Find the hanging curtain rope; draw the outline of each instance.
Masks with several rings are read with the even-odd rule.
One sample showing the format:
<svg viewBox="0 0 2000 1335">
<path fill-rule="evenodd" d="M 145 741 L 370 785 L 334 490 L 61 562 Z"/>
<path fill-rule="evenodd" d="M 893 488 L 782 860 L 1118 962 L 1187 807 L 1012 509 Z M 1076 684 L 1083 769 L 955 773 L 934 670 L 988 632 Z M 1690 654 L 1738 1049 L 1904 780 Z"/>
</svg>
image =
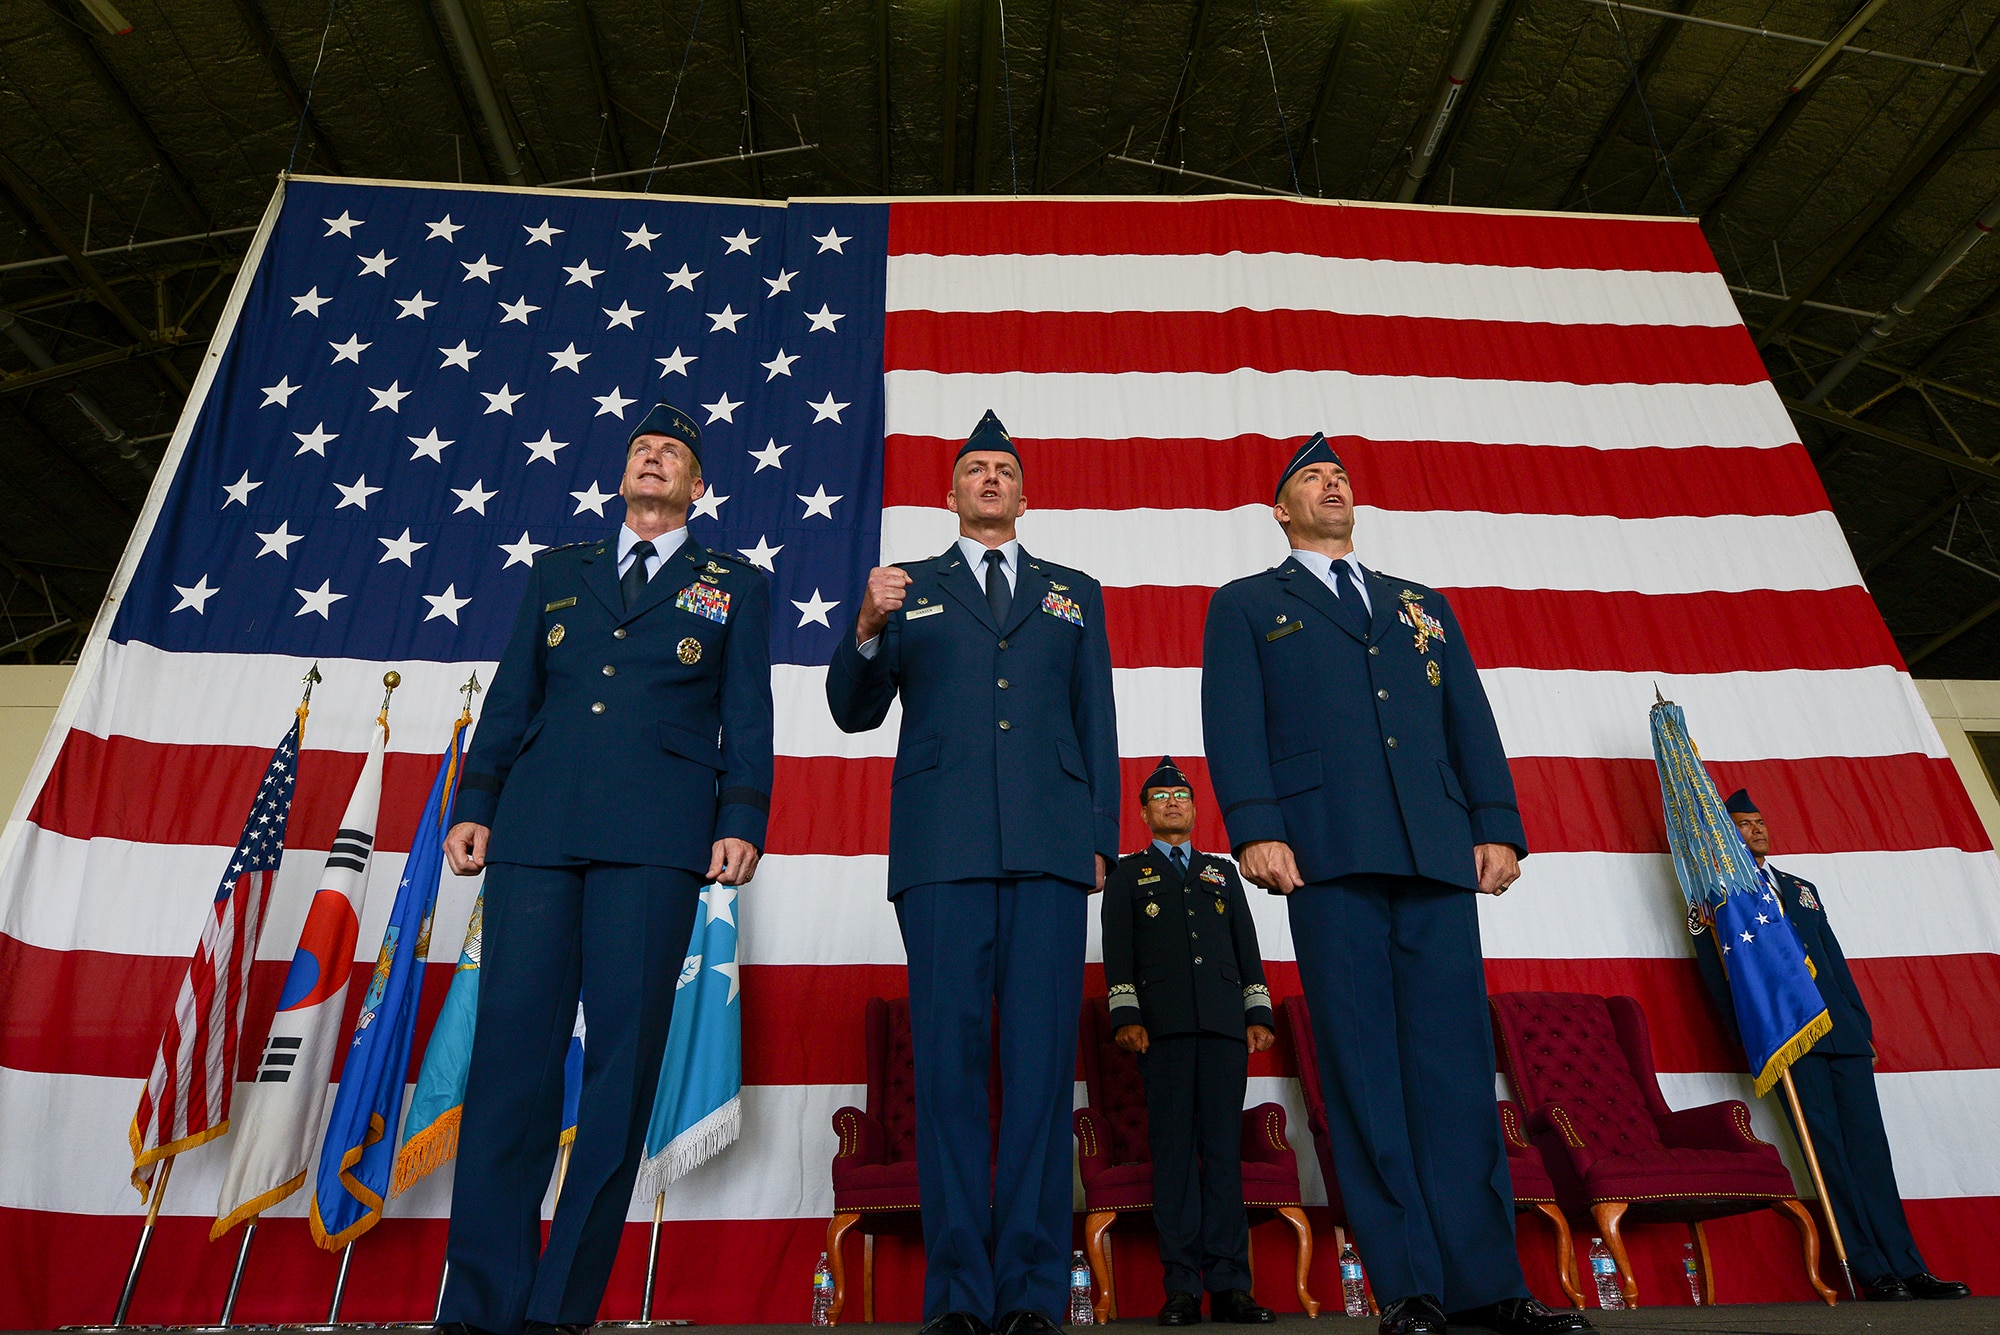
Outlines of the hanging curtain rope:
<svg viewBox="0 0 2000 1335">
<path fill-rule="evenodd" d="M 1265 21 L 1261 8 L 1261 0 L 1256 0 L 1255 9 L 1260 35 L 1272 84 L 1274 101 L 1279 117 L 1295 194 L 1303 195 L 1298 170 L 1298 164 L 1289 135 L 1288 123 L 1283 109 Z"/>
<path fill-rule="evenodd" d="M 658 162 L 677 102 L 678 96 L 690 58 L 705 0 L 698 4 L 680 66 L 670 98 L 670 103 L 656 145 L 642 189 L 642 193 L 649 193 L 652 181 L 658 170 Z"/>
<path fill-rule="evenodd" d="M 287 167 L 287 176 L 293 172 L 312 104 L 318 74 L 322 65 L 328 38 L 339 0 L 330 0 L 313 69 L 295 131 L 295 137 Z"/>
</svg>

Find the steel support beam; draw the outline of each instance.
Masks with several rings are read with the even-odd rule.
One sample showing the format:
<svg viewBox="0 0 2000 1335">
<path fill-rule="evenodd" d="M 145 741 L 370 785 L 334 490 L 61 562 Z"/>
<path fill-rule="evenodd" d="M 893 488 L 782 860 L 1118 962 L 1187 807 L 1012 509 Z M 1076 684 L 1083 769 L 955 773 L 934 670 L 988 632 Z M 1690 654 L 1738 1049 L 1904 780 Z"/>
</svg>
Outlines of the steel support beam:
<svg viewBox="0 0 2000 1335">
<path fill-rule="evenodd" d="M 1906 658 L 1906 666 L 1912 667 L 1948 645 L 1967 632 L 1982 624 L 2000 611 L 2000 599 L 1996 599 L 1963 619 L 1952 627 L 1934 638 Z"/>
<path fill-rule="evenodd" d="M 196 338 L 174 341 L 152 347 L 139 344 L 133 344 L 61 363 L 37 364 L 36 370 L 11 376 L 0 374 L 0 396 L 9 395 L 56 382 L 90 371 L 171 350 L 187 342 L 205 341 Z M 0 329 L 13 319 L 11 312 L 0 310 Z"/>
<path fill-rule="evenodd" d="M 441 80 L 446 86 L 458 121 L 461 144 L 470 144 L 482 180 L 489 183 L 497 179 L 476 131 L 476 117 L 452 65 L 446 40 L 432 5 L 426 1 L 413 6 L 422 20 L 420 26 L 428 46 L 431 59 L 436 62 Z M 462 176 L 462 149 L 458 156 L 458 164 Z"/>
<path fill-rule="evenodd" d="M 1870 555 L 1860 566 L 1860 572 L 1864 577 L 1898 555 L 1910 544 L 1984 487 L 1985 482 L 1975 476 L 1956 483 L 1951 492 L 1894 538 Z"/>
<path fill-rule="evenodd" d="M 945 36 L 940 161 L 941 192 L 947 194 L 957 193 L 956 137 L 959 94 L 959 51 L 961 43 L 962 0 L 945 0 Z"/>
<path fill-rule="evenodd" d="M 73 478 L 92 505 L 101 506 L 122 517 L 128 527 L 136 517 L 136 510 L 115 494 L 96 473 L 67 448 L 56 441 L 31 414 L 11 399 L 0 397 L 0 414 L 12 419 L 20 438 L 30 441 L 47 457 Z"/>
<path fill-rule="evenodd" d="M 1760 349 L 1775 340 L 1796 317 L 1803 302 L 1837 280 L 1861 254 L 1869 242 L 1896 219 L 1971 133 L 1977 130 L 2000 103 L 2000 65 L 1995 65 L 1937 124 L 1930 135 L 1909 155 L 1874 199 L 1834 241 L 1827 256 L 1810 278 L 1797 286 L 1792 297 L 1755 337 Z M 1794 97 L 1810 95 L 1810 88 Z"/>
<path fill-rule="evenodd" d="M 348 175 L 330 139 L 308 105 L 305 93 L 300 89 L 280 49 L 256 0 L 235 0 L 235 8 L 278 85 L 291 107 L 294 116 L 300 119 L 316 145 L 331 174 Z"/>
<path fill-rule="evenodd" d="M 618 126 L 589 0 L 571 0 L 599 109 L 602 131 L 617 171 L 627 171 L 631 167 Z"/>
<path fill-rule="evenodd" d="M 199 198 L 194 186 L 154 129 L 86 30 L 82 20 L 60 25 L 70 33 L 74 46 L 93 71 L 111 102 L 121 110 L 150 150 L 165 183 L 195 228 L 206 230 L 212 226 L 212 216 Z"/>
<path fill-rule="evenodd" d="M 1796 417 L 1808 418 L 1853 434 L 1919 455 L 1956 470 L 1971 474 L 1989 483 L 2000 481 L 2000 467 L 1986 460 L 1956 452 L 1839 411 L 1805 403 L 1791 397 L 1781 397 L 1783 404 Z"/>
<path fill-rule="evenodd" d="M 462 0 L 439 0 L 449 29 L 467 74 L 507 182 L 517 186 L 527 184 L 512 132 L 470 18 Z"/>
<path fill-rule="evenodd" d="M 24 582 L 39 586 L 44 591 L 51 606 L 61 615 L 73 623 L 87 625 L 90 618 L 81 613 L 74 603 L 41 580 L 9 551 L 0 546 L 0 567 Z"/>
<path fill-rule="evenodd" d="M 1435 169 L 1448 164 L 1474 108 L 1479 105 L 1498 61 L 1498 57 L 1515 22 L 1523 0 L 1504 0 L 1495 20 L 1491 37 L 1481 48 L 1472 74 L 1445 136 L 1434 157 L 1431 170 L 1416 187 L 1416 198 L 1423 202 L 1430 202 L 1430 185 L 1436 180 Z"/>
<path fill-rule="evenodd" d="M 94 425 L 106 441 L 114 445 L 126 460 L 137 460 L 140 456 L 125 430 L 96 399 L 80 388 L 72 387 L 64 391 L 81 414 Z M 55 359 L 11 311 L 0 310 L 0 330 L 42 374 L 58 369 Z"/>
<path fill-rule="evenodd" d="M 1559 209 L 1570 209 L 1583 192 L 1589 179 L 1617 139 L 1619 129 L 1632 108 L 1639 103 L 1644 91 L 1671 51 L 1682 25 L 1671 22 L 1663 22 L 1637 68 L 1637 80 L 1626 83 L 1613 110 L 1603 123 L 1584 162 L 1556 204 Z M 1683 14 L 1691 10 L 1697 0 L 1674 0 L 1672 11 Z"/>
<path fill-rule="evenodd" d="M 998 7 L 994 0 L 981 0 L 981 19 L 979 77 L 975 107 L 975 140 L 973 156 L 971 191 L 976 194 L 988 193 L 990 187 L 995 113 L 1001 64 Z"/>
<path fill-rule="evenodd" d="M 740 88 L 742 124 L 741 151 L 749 159 L 748 166 L 753 197 L 762 198 L 765 194 L 761 170 L 761 160 L 754 156 L 758 151 L 753 102 L 750 61 L 748 54 L 743 0 L 729 0 L 730 30 Z"/>
<path fill-rule="evenodd" d="M 18 211 L 65 256 L 73 270 L 90 289 L 97 300 L 131 336 L 151 351 L 165 351 L 154 332 L 141 322 L 117 295 L 91 262 L 67 236 L 42 204 L 34 186 L 4 154 L 0 154 L 0 185 Z M 171 361 L 163 359 L 154 363 L 181 395 L 187 395 L 190 384 Z"/>
<path fill-rule="evenodd" d="M 1352 38 L 1360 22 L 1361 10 L 1358 4 L 1348 4 L 1340 9 L 1336 32 L 1326 60 L 1313 110 L 1306 124 L 1302 141 L 1312 152 L 1326 123 L 1345 64 Z M 1323 194 L 1323 186 L 1315 186 Z"/>
<path fill-rule="evenodd" d="M 1734 203 L 1745 184 L 1775 149 L 1804 110 L 1817 90 L 1816 84 L 1795 93 L 1788 94 L 1773 119 L 1768 122 L 1712 201 L 1699 215 L 1703 228 L 1716 227 Z"/>
<path fill-rule="evenodd" d="M 880 191 L 885 195 L 891 193 L 890 51 L 890 0 L 877 0 L 876 29 L 877 61 L 877 100 Z"/>
<path fill-rule="evenodd" d="M 1050 0 L 1049 25 L 1045 50 L 1037 133 L 1035 144 L 1036 161 L 1031 190 L 1040 193 L 1046 184 L 1049 158 L 1050 135 L 1055 111 L 1055 78 L 1059 60 L 1063 7 L 1062 0 Z"/>
<path fill-rule="evenodd" d="M 1168 163 L 1185 163 L 1178 140 L 1182 127 L 1182 119 L 1185 108 L 1194 91 L 1198 60 L 1204 44 L 1206 26 L 1211 10 L 1211 0 L 1199 0 L 1191 28 L 1180 77 L 1166 119 L 1161 140 Z M 1166 190 L 1167 178 L 1164 174 L 1161 179 L 1161 190 Z"/>
</svg>

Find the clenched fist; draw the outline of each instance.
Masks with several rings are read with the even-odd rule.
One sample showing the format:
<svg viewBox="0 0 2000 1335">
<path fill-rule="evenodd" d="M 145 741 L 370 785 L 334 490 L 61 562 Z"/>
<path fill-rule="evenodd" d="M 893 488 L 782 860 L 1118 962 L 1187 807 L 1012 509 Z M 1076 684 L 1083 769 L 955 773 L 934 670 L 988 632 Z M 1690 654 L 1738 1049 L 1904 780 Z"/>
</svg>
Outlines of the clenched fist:
<svg viewBox="0 0 2000 1335">
<path fill-rule="evenodd" d="M 881 633 L 892 613 L 902 607 L 906 591 L 913 579 L 899 567 L 885 566 L 872 569 L 869 575 L 857 624 L 857 644 L 864 644 Z"/>
</svg>

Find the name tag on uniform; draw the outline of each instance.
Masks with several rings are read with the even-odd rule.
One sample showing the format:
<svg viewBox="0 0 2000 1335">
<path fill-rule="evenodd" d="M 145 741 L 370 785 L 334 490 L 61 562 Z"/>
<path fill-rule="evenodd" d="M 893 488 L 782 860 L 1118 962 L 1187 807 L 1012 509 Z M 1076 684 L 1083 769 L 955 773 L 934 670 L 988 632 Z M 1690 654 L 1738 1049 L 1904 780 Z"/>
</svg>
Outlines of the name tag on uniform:
<svg viewBox="0 0 2000 1335">
<path fill-rule="evenodd" d="M 1303 629 L 1303 620 L 1294 620 L 1266 633 L 1267 642 L 1273 641 Z"/>
<path fill-rule="evenodd" d="M 730 594 L 722 589 L 705 584 L 697 583 L 682 590 L 676 598 L 675 607 L 719 623 L 727 622 L 730 606 Z"/>
<path fill-rule="evenodd" d="M 917 609 L 907 612 L 905 616 L 906 621 L 915 620 L 940 614 L 946 609 L 941 605 Z"/>
<path fill-rule="evenodd" d="M 1143 886 L 1157 883 L 1163 878 L 1158 874 L 1142 875 L 1137 880 L 1137 884 Z"/>
<path fill-rule="evenodd" d="M 1040 606 L 1040 610 L 1076 626 L 1081 627 L 1085 623 L 1079 604 L 1051 589 L 1045 597 Z"/>
<path fill-rule="evenodd" d="M 575 605 L 578 601 L 577 597 L 572 596 L 567 598 L 557 600 L 546 604 L 544 609 L 545 613 L 564 609 Z"/>
</svg>

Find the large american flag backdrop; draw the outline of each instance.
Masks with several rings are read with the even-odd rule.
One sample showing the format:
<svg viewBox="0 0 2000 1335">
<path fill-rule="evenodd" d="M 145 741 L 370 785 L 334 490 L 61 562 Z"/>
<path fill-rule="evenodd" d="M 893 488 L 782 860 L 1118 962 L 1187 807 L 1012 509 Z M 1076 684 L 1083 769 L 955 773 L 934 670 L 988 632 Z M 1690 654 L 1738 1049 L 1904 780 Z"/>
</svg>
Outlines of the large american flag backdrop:
<svg viewBox="0 0 2000 1335">
<path fill-rule="evenodd" d="M 772 573 L 778 765 L 768 852 L 742 910 L 745 1124 L 741 1141 L 670 1191 L 659 1311 L 709 1321 L 800 1321 L 830 1208 L 831 1112 L 865 1099 L 864 1000 L 904 993 L 901 947 L 883 887 L 894 726 L 850 739 L 827 718 L 821 674 L 871 563 L 935 555 L 955 531 L 943 504 L 955 443 L 992 406 L 1022 443 L 1028 548 L 1104 581 L 1127 791 L 1164 751 L 1182 757 L 1204 800 L 1199 846 L 1225 846 L 1200 754 L 1199 635 L 1210 590 L 1283 557 L 1268 505 L 1274 473 L 1302 435 L 1326 429 L 1357 480 L 1362 560 L 1449 591 L 1510 751 L 1534 854 L 1513 894 L 1481 903 L 1490 987 L 1633 993 L 1647 1006 L 1667 1097 L 1680 1107 L 1749 1093 L 1699 986 L 1665 842 L 1646 724 L 1655 684 L 1682 704 L 1720 786 L 1749 785 L 1773 821 L 1782 865 L 1819 883 L 1876 1018 L 1881 1094 L 1913 1223 L 1936 1270 L 2000 1286 L 2000 1155 L 1989 1133 L 2000 1098 L 2000 867 L 1865 589 L 1821 487 L 1692 223 L 1245 199 L 745 203 L 294 179 L 275 198 L 29 788 L 7 826 L 0 881 L 0 1323 L 22 1328 L 107 1318 L 139 1227 L 125 1133 L 210 896 L 307 667 L 322 667 L 242 1050 L 247 1079 L 344 799 L 361 766 L 386 667 L 401 671 L 374 876 L 392 886 L 470 671 L 489 679 L 536 551 L 612 531 L 625 434 L 657 397 L 701 420 L 711 497 L 691 523 L 702 542 L 742 551 Z M 205 1241 L 228 1146 L 193 1151 L 174 1175 L 134 1321 L 212 1321 L 235 1249 Z M 365 1321 L 429 1316 L 451 1187 L 445 1170 L 412 1189 L 358 1245 L 344 1316 Z M 308 1242 L 296 1195 L 258 1237 L 238 1319 L 301 1321 L 324 1312 L 337 1263 Z M 1723 1298 L 1809 1298 L 1789 1226 L 1766 1213 L 1712 1226 Z M 441 1001 L 477 884 L 445 878 L 418 1048 Z M 1681 1301 L 1679 1228 L 1638 1229 L 1641 1281 L 1650 1301 Z M 917 1317 L 919 1250 L 890 1240 L 879 1251 L 880 1314 Z M 1251 1098 L 1287 1102 L 1307 1179 L 1318 1183 L 1286 1051 L 1254 1058 Z M 638 1206 L 604 1313 L 636 1316 L 648 1210 Z M 1256 896 L 1274 993 L 1299 990 L 1281 902 Z M 1135 1232 L 1119 1252 L 1127 1305 L 1158 1301 L 1151 1235 Z M 1520 1246 L 1533 1283 L 1556 1297 L 1547 1233 L 1529 1217 Z M 392 896 L 373 894 L 356 950 L 369 968 Z M 1289 1274 L 1289 1242 L 1259 1231 L 1265 1276 Z M 1321 1246 L 1314 1287 L 1337 1295 L 1333 1247 Z M 1796 1153 L 1768 1103 L 1753 1110 L 1763 1134 Z"/>
</svg>

